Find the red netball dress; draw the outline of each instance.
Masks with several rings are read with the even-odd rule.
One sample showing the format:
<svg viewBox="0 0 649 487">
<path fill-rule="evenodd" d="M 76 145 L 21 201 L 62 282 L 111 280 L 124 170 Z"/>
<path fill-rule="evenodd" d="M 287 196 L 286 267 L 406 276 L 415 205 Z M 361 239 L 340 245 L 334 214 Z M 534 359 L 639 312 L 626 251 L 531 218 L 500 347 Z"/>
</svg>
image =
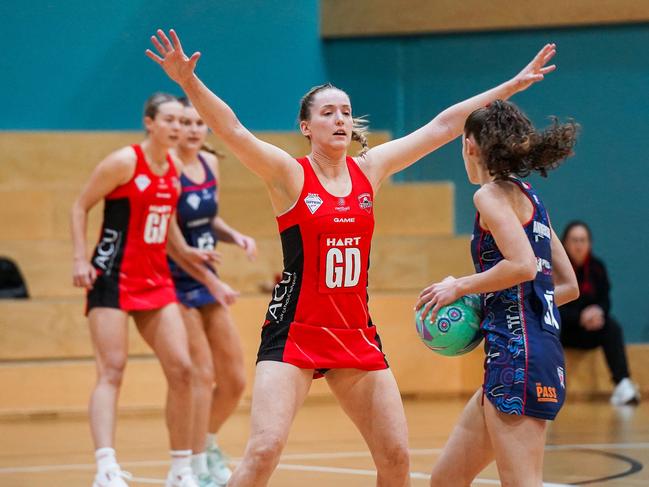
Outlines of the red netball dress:
<svg viewBox="0 0 649 487">
<path fill-rule="evenodd" d="M 379 337 L 368 313 L 367 280 L 370 248 L 374 225 L 372 186 L 357 164 L 350 156 L 346 160 L 353 188 L 348 196 L 340 197 L 332 195 L 321 185 L 307 157 L 298 160 L 304 171 L 304 186 L 296 204 L 277 219 L 283 247 L 284 267 L 282 280 L 274 289 L 262 331 L 262 338 L 257 361 L 270 360 L 286 362 L 306 369 L 353 368 L 368 370 L 376 370 L 388 368 Z"/>
<path fill-rule="evenodd" d="M 87 294 L 87 311 L 95 307 L 119 308 L 127 311 L 157 309 L 177 300 L 166 258 L 166 247 L 168 223 L 178 203 L 177 173 L 171 157 L 167 154 L 168 170 L 162 177 L 152 172 L 139 145 L 132 145 L 137 157 L 134 175 L 128 182 L 118 187 L 105 197 L 104 216 L 100 239 L 96 247 L 91 261 L 98 275 L 93 287 Z"/>
</svg>

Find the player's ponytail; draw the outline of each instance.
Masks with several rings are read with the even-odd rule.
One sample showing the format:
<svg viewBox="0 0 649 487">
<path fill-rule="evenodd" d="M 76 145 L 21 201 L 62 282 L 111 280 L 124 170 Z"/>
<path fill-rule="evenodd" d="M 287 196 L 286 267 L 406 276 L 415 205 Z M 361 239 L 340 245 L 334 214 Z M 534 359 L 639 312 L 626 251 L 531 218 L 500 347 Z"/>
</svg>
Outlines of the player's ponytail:
<svg viewBox="0 0 649 487">
<path fill-rule="evenodd" d="M 360 156 L 364 155 L 369 149 L 368 137 L 369 131 L 368 127 L 369 123 L 366 118 L 362 117 L 353 118 L 352 140 L 357 142 L 361 145 L 361 149 L 358 154 Z"/>
<path fill-rule="evenodd" d="M 572 121 L 565 123 L 559 123 L 557 117 L 552 117 L 552 124 L 543 131 L 537 131 L 527 117 L 512 103 L 498 100 L 485 107 L 474 111 L 466 120 L 464 132 L 466 136 L 473 135 L 481 152 L 481 159 L 491 174 L 500 180 L 513 174 L 524 178 L 534 171 L 546 177 L 547 171 L 556 168 L 568 157 L 573 156 L 579 125 Z"/>
<path fill-rule="evenodd" d="M 568 157 L 574 154 L 573 149 L 576 142 L 576 138 L 579 126 L 572 121 L 561 124 L 556 117 L 552 117 L 552 124 L 547 128 L 541 132 L 535 133 L 534 142 L 531 148 L 529 156 L 529 163 L 530 169 L 539 172 L 543 177 L 547 177 L 547 171 L 556 168 L 564 160 Z"/>
<path fill-rule="evenodd" d="M 225 155 L 223 152 L 219 151 L 210 144 L 206 142 L 201 146 L 200 150 L 206 152 L 207 152 L 215 156 L 220 160 L 225 159 Z"/>
</svg>

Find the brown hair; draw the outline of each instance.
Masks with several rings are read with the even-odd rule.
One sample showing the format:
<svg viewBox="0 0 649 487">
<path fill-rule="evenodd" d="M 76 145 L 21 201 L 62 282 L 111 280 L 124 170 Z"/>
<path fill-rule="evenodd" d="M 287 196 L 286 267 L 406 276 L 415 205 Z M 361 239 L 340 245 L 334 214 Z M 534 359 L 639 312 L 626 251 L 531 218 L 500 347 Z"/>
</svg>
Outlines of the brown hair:
<svg viewBox="0 0 649 487">
<path fill-rule="evenodd" d="M 204 142 L 201 147 L 200 150 L 210 153 L 215 156 L 219 159 L 225 159 L 225 154 L 221 152 L 214 148 L 210 143 Z M 191 101 L 186 97 L 178 97 L 177 100 L 185 107 L 193 107 Z"/>
<path fill-rule="evenodd" d="M 330 83 L 326 83 L 312 88 L 301 98 L 298 118 L 298 122 L 307 121 L 311 119 L 311 109 L 313 104 L 313 100 L 316 94 L 327 89 L 333 89 L 345 92 Z M 369 149 L 367 137 L 369 133 L 368 125 L 369 123 L 366 118 L 363 117 L 353 118 L 352 140 L 360 143 L 362 147 L 359 155 L 365 154 Z"/>
<path fill-rule="evenodd" d="M 144 116 L 154 120 L 159 110 L 160 105 L 170 102 L 176 102 L 180 100 L 178 98 L 170 94 L 162 92 L 156 92 L 147 99 L 144 105 Z"/>
<path fill-rule="evenodd" d="M 507 178 L 511 173 L 524 178 L 534 171 L 546 178 L 548 170 L 555 169 L 568 157 L 572 156 L 579 128 L 578 124 L 571 120 L 566 123 L 560 123 L 556 117 L 551 117 L 552 124 L 543 131 L 537 131 L 522 111 L 513 104 L 502 100 L 497 100 L 487 106 L 474 111 L 466 120 L 464 129 L 465 137 L 473 135 L 481 152 L 482 160 L 491 175 L 499 179 Z"/>
</svg>

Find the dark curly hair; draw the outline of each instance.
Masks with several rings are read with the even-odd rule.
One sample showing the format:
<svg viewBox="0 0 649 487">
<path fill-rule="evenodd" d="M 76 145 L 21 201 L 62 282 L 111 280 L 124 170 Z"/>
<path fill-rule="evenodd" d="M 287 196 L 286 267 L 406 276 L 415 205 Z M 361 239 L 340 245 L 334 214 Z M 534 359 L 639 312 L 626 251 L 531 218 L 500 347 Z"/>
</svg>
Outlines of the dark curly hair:
<svg viewBox="0 0 649 487">
<path fill-rule="evenodd" d="M 534 171 L 546 178 L 548 170 L 555 169 L 568 157 L 572 156 L 579 128 L 578 124 L 571 120 L 566 123 L 560 123 L 556 117 L 551 117 L 552 124 L 543 131 L 537 131 L 524 113 L 512 103 L 501 100 L 497 100 L 487 106 L 476 110 L 467 118 L 464 129 L 465 137 L 473 135 L 482 154 L 482 159 L 491 175 L 501 180 L 513 174 L 524 178 Z"/>
</svg>

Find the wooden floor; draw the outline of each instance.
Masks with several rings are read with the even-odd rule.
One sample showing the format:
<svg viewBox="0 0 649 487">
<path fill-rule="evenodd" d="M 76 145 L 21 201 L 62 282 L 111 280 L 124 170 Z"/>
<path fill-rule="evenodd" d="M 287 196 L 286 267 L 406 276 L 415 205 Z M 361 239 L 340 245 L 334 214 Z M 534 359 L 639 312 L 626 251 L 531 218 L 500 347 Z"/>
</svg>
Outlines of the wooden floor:
<svg viewBox="0 0 649 487">
<path fill-rule="evenodd" d="M 649 485 L 649 456 L 649 404 L 617 410 L 604 402 L 569 403 L 549 431 L 544 480 L 549 485 L 644 486 Z M 87 487 L 91 486 L 94 469 L 87 423 L 83 417 L 37 417 L 0 421 L 0 487 Z M 374 473 L 371 460 L 359 435 L 334 402 L 327 400 L 308 401 L 297 418 L 279 468 L 269 484 L 276 487 L 323 486 L 350 487 L 374 485 Z M 136 477 L 130 486 L 161 485 L 167 469 L 166 437 L 161 413 L 122 414 L 118 425 L 117 446 L 120 463 Z M 463 405 L 461 400 L 436 401 L 415 399 L 405 401 L 410 430 L 413 486 L 427 486 L 427 475 Z M 234 415 L 221 433 L 220 442 L 236 462 L 243 450 L 248 430 L 248 413 L 245 407 Z M 473 485 L 499 485 L 495 466 L 491 464 Z"/>
</svg>

